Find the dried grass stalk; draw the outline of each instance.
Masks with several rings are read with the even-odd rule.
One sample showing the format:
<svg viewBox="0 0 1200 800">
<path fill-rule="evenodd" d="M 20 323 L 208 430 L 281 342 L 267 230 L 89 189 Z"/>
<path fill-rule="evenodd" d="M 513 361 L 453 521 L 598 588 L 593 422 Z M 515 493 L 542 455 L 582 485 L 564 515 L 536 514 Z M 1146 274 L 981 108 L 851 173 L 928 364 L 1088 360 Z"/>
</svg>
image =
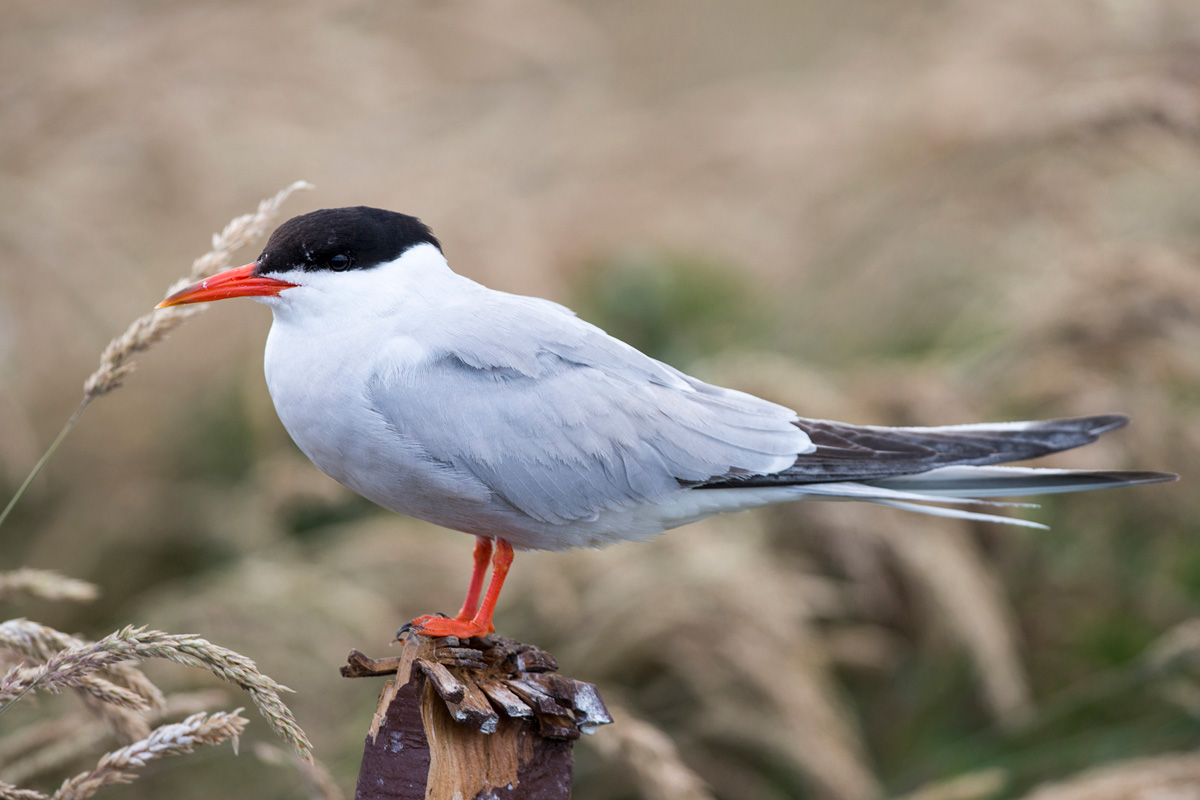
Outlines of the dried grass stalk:
<svg viewBox="0 0 1200 800">
<path fill-rule="evenodd" d="M 82 639 L 25 619 L 13 619 L 0 624 L 0 651 L 12 652 L 25 660 L 43 664 L 63 650 L 86 647 L 89 643 Z M 104 691 L 89 692 L 84 685 L 80 690 L 83 701 L 91 711 L 104 718 L 122 742 L 129 743 L 143 738 L 150 733 L 150 725 L 144 713 L 101 701 Z M 114 663 L 98 671 L 96 676 L 114 685 L 131 691 L 145 699 L 147 709 L 162 711 L 165 701 L 162 692 L 133 665 L 124 663 Z"/>
<path fill-rule="evenodd" d="M 87 674 L 97 668 L 85 660 L 63 663 L 54 662 L 33 668 L 15 667 L 0 680 L 0 702 L 7 704 L 35 688 L 57 693 L 66 688 L 74 688 L 86 692 L 102 702 L 137 711 L 149 710 L 145 699 L 102 678 Z"/>
<path fill-rule="evenodd" d="M 99 596 L 99 588 L 94 584 L 65 576 L 53 571 L 28 568 L 24 568 L 9 572 L 0 573 L 0 600 L 20 596 L 30 596 L 53 600 L 65 600 L 79 602 L 86 602 L 94 600 Z"/>
<path fill-rule="evenodd" d="M 625 767 L 636 784 L 640 795 L 650 800 L 712 800 L 713 796 L 701 778 L 683 762 L 672 740 L 659 728 L 631 713 L 626 709 L 609 702 L 608 707 L 618 724 L 605 731 L 603 735 L 587 739 L 604 758 Z"/>
<path fill-rule="evenodd" d="M 58 631 L 53 628 L 22 618 L 17 618 L 0 623 L 0 649 L 8 650 L 42 664 L 63 649 L 80 646 L 86 643 L 83 639 Z"/>
<path fill-rule="evenodd" d="M 195 714 L 180 722 L 159 727 L 143 740 L 104 755 L 94 769 L 66 780 L 53 796 L 53 800 L 81 800 L 90 797 L 103 787 L 119 783 L 129 783 L 137 777 L 133 770 L 159 758 L 192 752 L 197 745 L 216 745 L 232 739 L 236 750 L 237 740 L 248 721 L 239 715 L 240 708 L 231 713 L 219 712 L 209 715 L 202 713 Z"/>
<path fill-rule="evenodd" d="M 73 714 L 62 718 L 48 720 L 23 729 L 0 741 L 0 780 L 17 786 L 44 774 L 61 770 L 66 766 L 79 761 L 86 755 L 106 748 L 105 744 L 112 741 L 112 733 L 107 723 L 94 721 L 85 714 Z M 225 690 L 204 690 L 170 695 L 162 710 L 154 712 L 143 720 L 147 723 L 145 735 L 130 740 L 135 741 L 150 736 L 150 725 L 160 725 L 168 719 L 212 710 L 229 699 Z"/>
<path fill-rule="evenodd" d="M 70 677 L 116 666 L 120 661 L 136 658 L 159 658 L 211 672 L 218 677 L 247 691 L 268 724 L 306 760 L 311 760 L 311 743 L 279 695 L 290 690 L 260 672 L 252 659 L 192 635 L 175 635 L 143 628 L 127 627 L 94 643 L 76 644 L 50 656 L 41 667 L 31 670 L 21 668 L 11 671 L 0 683 L 0 699 L 13 700 L 25 691 L 42 686 L 70 685 Z M 0 624 L 0 646 L 6 646 L 5 637 L 32 650 L 42 648 L 48 640 L 71 638 L 20 619 L 24 626 Z"/>
<path fill-rule="evenodd" d="M 51 444 L 36 463 L 0 514 L 1 526 L 16 504 L 61 444 L 92 400 L 119 387 L 122 381 L 135 367 L 132 356 L 148 349 L 162 340 L 188 317 L 203 310 L 204 306 L 182 306 L 153 311 L 135 320 L 124 333 L 111 341 L 102 353 L 99 367 L 84 383 L 84 395 L 79 405 Z M 189 275 L 176 281 L 168 290 L 168 295 L 188 284 L 207 276 L 228 265 L 234 252 L 262 236 L 276 216 L 281 205 L 294 191 L 314 188 L 306 181 L 298 181 L 261 202 L 255 212 L 234 218 L 219 234 L 214 234 L 212 250 L 195 260 Z"/>
<path fill-rule="evenodd" d="M 89 690 L 89 678 L 95 679 L 95 691 L 88 692 L 98 696 L 111 691 L 117 704 L 132 708 L 162 710 L 165 699 L 161 691 L 133 666 L 120 663 L 129 657 L 108 652 L 105 640 L 95 644 L 24 619 L 16 619 L 0 624 L 0 647 L 11 650 L 42 665 L 36 669 L 28 668 L 12 670 L 0 683 L 0 702 L 11 697 L 5 690 L 16 686 L 19 693 L 36 686 L 56 692 L 67 686 Z"/>
<path fill-rule="evenodd" d="M 194 306 L 163 308 L 136 319 L 123 334 L 113 339 L 102 353 L 99 368 L 84 382 L 84 404 L 119 387 L 122 381 L 134 368 L 133 355 L 146 350 L 163 339 L 186 318 L 203 308 Z M 255 212 L 234 218 L 219 234 L 214 234 L 210 251 L 194 261 L 189 275 L 175 282 L 167 292 L 166 296 L 229 265 L 233 253 L 261 237 L 278 214 L 279 208 L 293 192 L 303 189 L 312 189 L 312 185 L 304 181 L 298 181 L 261 202 Z"/>
<path fill-rule="evenodd" d="M 145 699 L 149 710 L 160 713 L 166 710 L 166 698 L 162 691 L 156 686 L 138 669 L 132 665 L 120 664 L 117 669 L 110 670 L 110 674 L 105 676 L 116 685 L 129 690 Z"/>
<path fill-rule="evenodd" d="M 0 680 L 0 702 L 9 703 L 35 688 L 57 693 L 66 688 L 79 689 L 93 696 L 102 702 L 140 711 L 149 710 L 149 704 L 145 698 L 106 679 L 92 674 L 128 658 L 118 651 L 109 640 L 129 631 L 129 628 L 95 643 L 68 648 L 57 653 L 41 665 L 34 667 L 17 666 L 12 669 Z"/>
<path fill-rule="evenodd" d="M 0 800 L 47 800 L 47 796 L 40 792 L 34 790 L 22 789 L 9 784 L 0 782 Z"/>
</svg>

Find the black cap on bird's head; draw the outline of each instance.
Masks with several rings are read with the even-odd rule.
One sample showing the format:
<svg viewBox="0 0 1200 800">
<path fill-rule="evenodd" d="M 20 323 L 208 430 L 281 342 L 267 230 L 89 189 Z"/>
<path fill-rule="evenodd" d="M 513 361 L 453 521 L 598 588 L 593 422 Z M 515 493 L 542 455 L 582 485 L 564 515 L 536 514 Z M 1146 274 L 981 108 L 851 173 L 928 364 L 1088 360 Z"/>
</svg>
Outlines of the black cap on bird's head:
<svg viewBox="0 0 1200 800">
<path fill-rule="evenodd" d="M 270 276 L 295 271 L 306 272 L 364 270 L 395 260 L 412 247 L 428 243 L 441 250 L 440 244 L 429 228 L 417 218 L 391 211 L 363 206 L 319 210 L 295 217 L 281 225 L 273 232 L 259 258 L 250 264 L 223 272 L 184 288 L 159 304 L 158 308 L 244 296 L 274 296 L 296 284 Z"/>
<path fill-rule="evenodd" d="M 307 271 L 365 269 L 393 261 L 410 248 L 420 244 L 431 244 L 441 250 L 440 244 L 429 228 L 416 217 L 364 206 L 319 210 L 292 218 L 278 227 L 271 236 L 257 262 L 259 275 L 296 270 Z"/>
</svg>

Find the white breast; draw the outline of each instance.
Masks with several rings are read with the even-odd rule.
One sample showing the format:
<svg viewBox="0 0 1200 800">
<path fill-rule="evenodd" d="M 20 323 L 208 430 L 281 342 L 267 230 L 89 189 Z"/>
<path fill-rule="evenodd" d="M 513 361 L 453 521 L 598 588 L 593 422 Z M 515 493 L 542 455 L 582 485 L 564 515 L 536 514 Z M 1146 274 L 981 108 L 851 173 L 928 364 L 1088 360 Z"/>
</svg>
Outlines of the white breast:
<svg viewBox="0 0 1200 800">
<path fill-rule="evenodd" d="M 467 509 L 487 501 L 491 493 L 472 477 L 455 472 L 424 457 L 419 444 L 393 428 L 373 407 L 366 393 L 368 383 L 381 369 L 400 374 L 421 364 L 431 356 L 415 334 L 437 308 L 428 298 L 454 289 L 446 285 L 465 280 L 450 271 L 440 253 L 432 245 L 412 249 L 395 262 L 359 272 L 333 273 L 284 273 L 279 276 L 300 285 L 268 300 L 275 317 L 266 345 L 264 365 L 268 388 L 282 423 L 302 451 L 326 474 L 353 490 L 394 511 L 459 528 L 457 514 L 445 515 L 450 503 Z"/>
</svg>

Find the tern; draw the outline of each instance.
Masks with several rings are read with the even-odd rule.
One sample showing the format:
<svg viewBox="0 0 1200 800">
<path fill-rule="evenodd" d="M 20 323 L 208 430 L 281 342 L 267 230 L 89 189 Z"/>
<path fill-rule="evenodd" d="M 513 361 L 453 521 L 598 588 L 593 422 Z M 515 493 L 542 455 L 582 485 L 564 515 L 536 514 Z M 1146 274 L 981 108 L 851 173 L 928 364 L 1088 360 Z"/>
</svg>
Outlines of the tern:
<svg viewBox="0 0 1200 800">
<path fill-rule="evenodd" d="M 274 319 L 265 346 L 265 376 L 278 416 L 298 447 L 329 477 L 392 511 L 475 535 L 474 569 L 463 606 L 454 619 L 425 614 L 406 627 L 428 636 L 482 636 L 494 630 L 492 616 L 515 549 L 561 550 L 645 539 L 705 517 L 801 499 L 866 501 L 928 514 L 1045 527 L 1033 522 L 974 510 L 991 498 L 1091 490 L 1174 480 L 1176 475 L 1161 472 L 1076 470 L 998 466 L 1085 445 L 1129 421 L 1119 413 L 1054 420 L 919 427 L 862 426 L 800 417 L 795 411 L 752 395 L 699 381 L 609 335 L 553 301 L 492 290 L 452 271 L 432 230 L 413 216 L 362 206 L 321 210 L 295 217 L 276 228 L 257 260 L 193 284 L 165 299 L 159 307 L 247 296 L 271 307 Z M 489 560 L 493 575 L 482 594 Z"/>
</svg>

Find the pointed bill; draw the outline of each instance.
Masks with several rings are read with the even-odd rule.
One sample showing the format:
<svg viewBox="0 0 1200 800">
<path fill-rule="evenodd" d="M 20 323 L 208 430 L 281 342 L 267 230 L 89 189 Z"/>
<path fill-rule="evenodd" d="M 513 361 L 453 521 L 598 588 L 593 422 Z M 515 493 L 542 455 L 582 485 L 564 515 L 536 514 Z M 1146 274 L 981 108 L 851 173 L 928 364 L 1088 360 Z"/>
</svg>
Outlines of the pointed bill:
<svg viewBox="0 0 1200 800">
<path fill-rule="evenodd" d="M 155 308 L 163 308 L 180 305 L 205 302 L 236 297 L 253 296 L 276 296 L 285 289 L 293 287 L 297 284 L 253 273 L 259 263 L 253 262 L 244 266 L 227 270 L 188 286 L 159 303 Z"/>
</svg>

